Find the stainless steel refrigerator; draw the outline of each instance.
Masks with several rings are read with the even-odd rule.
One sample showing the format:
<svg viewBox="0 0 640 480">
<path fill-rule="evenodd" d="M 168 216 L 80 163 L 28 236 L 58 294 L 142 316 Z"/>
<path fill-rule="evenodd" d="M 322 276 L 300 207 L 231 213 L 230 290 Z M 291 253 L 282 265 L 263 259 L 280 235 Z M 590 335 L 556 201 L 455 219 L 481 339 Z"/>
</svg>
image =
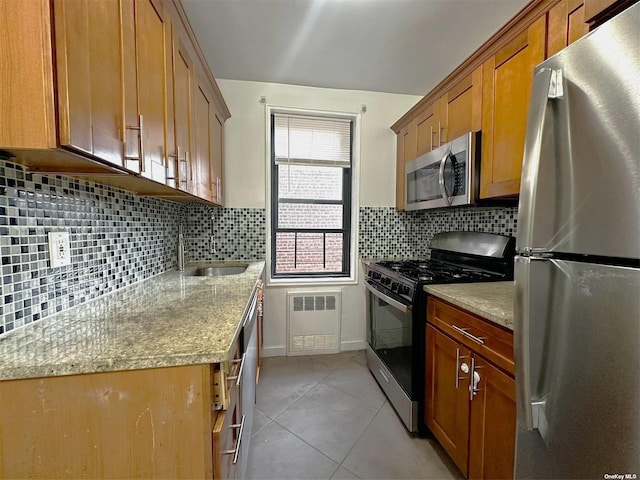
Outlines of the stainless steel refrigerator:
<svg viewBox="0 0 640 480">
<path fill-rule="evenodd" d="M 640 2 L 535 68 L 528 119 L 518 221 L 515 269 L 516 301 L 514 326 L 518 417 L 515 478 L 598 479 L 616 478 L 632 480 L 640 476 Z"/>
</svg>

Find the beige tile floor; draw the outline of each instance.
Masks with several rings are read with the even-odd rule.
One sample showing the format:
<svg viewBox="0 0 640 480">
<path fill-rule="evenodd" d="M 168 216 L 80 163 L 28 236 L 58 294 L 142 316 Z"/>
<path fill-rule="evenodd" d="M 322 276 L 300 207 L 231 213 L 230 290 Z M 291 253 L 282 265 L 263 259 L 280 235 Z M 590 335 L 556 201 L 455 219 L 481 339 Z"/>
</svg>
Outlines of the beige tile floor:
<svg viewBox="0 0 640 480">
<path fill-rule="evenodd" d="M 364 351 L 318 356 L 265 358 L 261 372 L 247 475 L 251 479 L 461 479 L 461 475 L 435 440 L 420 438 L 409 434 L 366 367 Z"/>
</svg>

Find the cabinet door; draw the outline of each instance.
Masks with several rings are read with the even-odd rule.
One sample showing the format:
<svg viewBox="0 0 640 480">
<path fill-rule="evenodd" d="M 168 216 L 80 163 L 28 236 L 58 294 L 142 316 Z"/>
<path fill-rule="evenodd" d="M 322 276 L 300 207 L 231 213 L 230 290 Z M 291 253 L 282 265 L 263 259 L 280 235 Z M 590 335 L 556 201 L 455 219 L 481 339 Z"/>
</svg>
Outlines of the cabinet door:
<svg viewBox="0 0 640 480">
<path fill-rule="evenodd" d="M 212 201 L 223 206 L 223 172 L 224 150 L 224 121 L 222 116 L 214 109 L 211 113 L 211 133 L 210 131 L 211 151 L 210 164 L 212 187 L 211 185 L 212 197 Z"/>
<path fill-rule="evenodd" d="M 85 153 L 119 166 L 124 166 L 123 71 L 124 64 L 123 53 L 125 49 L 134 49 L 133 44 L 122 44 L 132 40 L 120 35 L 127 15 L 121 15 L 122 2 L 110 0 L 55 0 L 54 5 L 58 100 L 60 145 Z"/>
<path fill-rule="evenodd" d="M 165 151 L 165 117 L 167 82 L 165 67 L 165 20 L 161 3 L 157 0 L 135 0 L 135 24 L 138 97 L 138 112 L 140 117 L 141 153 L 143 158 L 141 175 L 164 184 L 166 180 Z"/>
<path fill-rule="evenodd" d="M 511 196 L 519 194 L 527 115 L 534 66 L 544 60 L 546 33 L 546 18 L 543 16 L 517 37 L 505 46 L 483 64 L 482 139 L 481 179 L 480 198 Z"/>
<path fill-rule="evenodd" d="M 212 143 L 210 136 L 213 129 L 211 114 L 213 110 L 212 99 L 203 83 L 198 80 L 196 75 L 193 101 L 194 117 L 194 165 L 195 175 L 194 180 L 196 195 L 213 202 L 213 192 L 212 187 L 215 178 L 211 169 Z"/>
<path fill-rule="evenodd" d="M 481 357 L 474 354 L 474 361 L 475 371 L 479 376 L 475 394 L 471 403 L 470 435 L 469 446 L 469 479 L 513 479 L 514 467 L 516 420 L 515 381 Z"/>
<path fill-rule="evenodd" d="M 585 21 L 592 22 L 595 18 L 600 16 L 617 4 L 621 4 L 625 0 L 584 0 L 585 6 Z"/>
<path fill-rule="evenodd" d="M 466 477 L 467 473 L 468 443 L 469 427 L 469 375 L 464 373 L 461 368 L 463 364 L 470 368 L 470 352 L 459 344 L 430 325 L 427 325 L 427 351 L 425 403 L 424 417 L 427 425 L 432 432 Z"/>
<path fill-rule="evenodd" d="M 195 193 L 192 184 L 193 177 L 191 159 L 192 150 L 191 145 L 192 114 L 191 107 L 193 76 L 193 63 L 181 41 L 174 35 L 173 50 L 173 58 L 174 76 L 173 80 L 174 92 L 173 103 L 175 138 L 174 152 L 169 155 L 173 160 L 170 169 L 175 177 L 175 186 L 181 190 Z"/>
<path fill-rule="evenodd" d="M 473 73 L 459 82 L 441 97 L 439 114 L 440 120 L 441 143 L 445 143 L 462 135 L 468 132 L 481 130 L 482 83 L 482 67 L 478 67 Z"/>
<path fill-rule="evenodd" d="M 585 11 L 584 0 L 563 0 L 548 12 L 548 27 L 549 29 L 547 41 L 547 58 L 558 52 L 584 35 L 589 32 L 589 26 L 585 21 Z"/>
<path fill-rule="evenodd" d="M 405 204 L 405 167 L 406 163 L 412 160 L 416 157 L 416 142 L 415 138 L 416 128 L 415 120 L 400 130 L 397 136 L 396 174 L 396 210 L 404 210 Z"/>
<path fill-rule="evenodd" d="M 415 119 L 416 125 L 416 143 L 417 147 L 416 156 L 419 156 L 436 148 L 440 145 L 441 136 L 438 115 L 438 102 L 435 102 L 419 114 Z"/>
</svg>

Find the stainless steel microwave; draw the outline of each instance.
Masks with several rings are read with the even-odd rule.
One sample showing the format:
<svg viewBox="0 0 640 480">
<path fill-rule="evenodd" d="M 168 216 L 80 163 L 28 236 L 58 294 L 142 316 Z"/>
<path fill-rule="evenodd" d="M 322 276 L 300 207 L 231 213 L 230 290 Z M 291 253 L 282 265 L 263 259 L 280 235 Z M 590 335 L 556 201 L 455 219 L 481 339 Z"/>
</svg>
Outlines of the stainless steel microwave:
<svg viewBox="0 0 640 480">
<path fill-rule="evenodd" d="M 418 157 L 405 165 L 405 210 L 414 210 L 447 207 L 451 206 L 470 205 L 476 202 L 478 195 L 478 179 L 480 148 L 480 132 L 470 132 Z"/>
</svg>

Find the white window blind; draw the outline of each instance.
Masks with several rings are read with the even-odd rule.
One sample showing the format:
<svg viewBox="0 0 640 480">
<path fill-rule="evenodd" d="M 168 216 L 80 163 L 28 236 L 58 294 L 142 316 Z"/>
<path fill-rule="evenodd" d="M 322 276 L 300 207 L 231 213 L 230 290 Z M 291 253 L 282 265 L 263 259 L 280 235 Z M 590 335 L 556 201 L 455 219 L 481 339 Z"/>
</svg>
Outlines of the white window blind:
<svg viewBox="0 0 640 480">
<path fill-rule="evenodd" d="M 317 117 L 309 117 L 300 115 L 274 114 L 274 151 L 276 164 L 332 166 L 347 168 L 351 167 L 351 121 L 346 119 Z"/>
</svg>

